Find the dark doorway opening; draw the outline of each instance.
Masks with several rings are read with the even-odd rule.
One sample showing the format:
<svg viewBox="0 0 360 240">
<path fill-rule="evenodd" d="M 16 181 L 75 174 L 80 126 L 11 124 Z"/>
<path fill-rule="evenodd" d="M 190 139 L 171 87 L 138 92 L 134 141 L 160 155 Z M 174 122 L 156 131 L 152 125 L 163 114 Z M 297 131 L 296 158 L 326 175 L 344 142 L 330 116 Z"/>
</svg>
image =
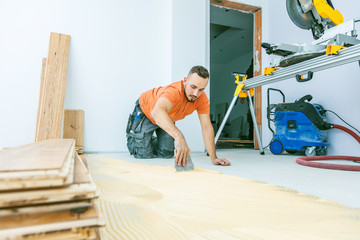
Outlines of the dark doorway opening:
<svg viewBox="0 0 360 240">
<path fill-rule="evenodd" d="M 234 73 L 239 73 L 246 74 L 248 78 L 253 77 L 253 71 L 254 41 L 253 37 L 254 33 L 254 14 L 241 11 L 234 9 L 211 4 L 210 7 L 210 114 L 215 133 L 216 133 L 234 96 L 234 92 L 236 87 Z M 234 106 L 217 143 L 217 148 L 254 147 L 253 123 L 250 112 L 247 98 L 239 99 Z"/>
</svg>

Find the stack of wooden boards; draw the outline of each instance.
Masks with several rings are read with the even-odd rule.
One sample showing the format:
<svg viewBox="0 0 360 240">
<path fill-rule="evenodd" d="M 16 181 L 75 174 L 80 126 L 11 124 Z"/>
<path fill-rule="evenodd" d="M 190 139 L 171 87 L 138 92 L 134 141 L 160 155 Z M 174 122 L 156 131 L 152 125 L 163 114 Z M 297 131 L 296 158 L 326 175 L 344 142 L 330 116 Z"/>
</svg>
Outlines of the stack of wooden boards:
<svg viewBox="0 0 360 240">
<path fill-rule="evenodd" d="M 99 212 L 96 205 L 96 186 L 92 180 L 88 170 L 75 150 L 75 141 L 71 139 L 50 139 L 0 151 L 0 239 L 100 239 L 99 227 L 104 225 L 99 216 Z"/>
</svg>

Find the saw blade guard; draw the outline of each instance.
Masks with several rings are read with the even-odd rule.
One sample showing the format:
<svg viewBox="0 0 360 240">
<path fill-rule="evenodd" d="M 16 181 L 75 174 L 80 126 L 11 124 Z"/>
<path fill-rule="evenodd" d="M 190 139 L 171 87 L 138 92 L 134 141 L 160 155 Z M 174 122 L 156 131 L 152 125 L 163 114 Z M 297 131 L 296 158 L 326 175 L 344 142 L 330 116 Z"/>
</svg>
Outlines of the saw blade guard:
<svg viewBox="0 0 360 240">
<path fill-rule="evenodd" d="M 319 39 L 324 33 L 328 29 L 340 24 L 343 23 L 343 17 L 341 13 L 337 10 L 335 10 L 331 1 L 332 0 L 286 0 L 286 6 L 288 14 L 293 23 L 300 28 L 305 29 L 311 29 L 313 36 L 315 40 Z"/>
</svg>

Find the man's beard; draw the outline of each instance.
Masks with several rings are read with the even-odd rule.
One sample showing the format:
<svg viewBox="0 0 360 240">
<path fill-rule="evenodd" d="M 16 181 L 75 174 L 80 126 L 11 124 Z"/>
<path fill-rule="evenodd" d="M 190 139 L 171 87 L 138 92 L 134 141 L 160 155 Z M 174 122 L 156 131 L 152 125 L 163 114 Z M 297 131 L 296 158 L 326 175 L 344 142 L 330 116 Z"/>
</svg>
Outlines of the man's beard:
<svg viewBox="0 0 360 240">
<path fill-rule="evenodd" d="M 184 94 L 188 102 L 194 102 L 197 98 L 197 97 L 193 95 L 189 95 L 195 98 L 194 99 L 190 99 L 188 98 L 186 93 L 184 88 Z"/>
</svg>

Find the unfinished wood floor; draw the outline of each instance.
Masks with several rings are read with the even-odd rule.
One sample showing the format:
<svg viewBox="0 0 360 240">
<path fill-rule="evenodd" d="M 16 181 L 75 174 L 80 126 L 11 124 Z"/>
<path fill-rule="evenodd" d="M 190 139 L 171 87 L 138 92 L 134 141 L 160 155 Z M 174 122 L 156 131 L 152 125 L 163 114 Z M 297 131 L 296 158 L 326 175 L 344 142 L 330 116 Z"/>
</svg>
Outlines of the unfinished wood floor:
<svg viewBox="0 0 360 240">
<path fill-rule="evenodd" d="M 100 209 L 107 223 L 103 233 L 104 239 L 245 239 L 253 240 L 264 239 L 305 239 L 318 240 L 329 239 L 356 240 L 360 234 L 360 209 L 351 208 L 332 201 L 316 197 L 286 188 L 229 175 L 214 171 L 198 169 L 194 172 L 188 172 L 176 173 L 172 166 L 161 166 L 130 163 L 122 160 L 99 155 L 91 155 L 87 157 L 90 171 L 99 190 L 100 198 Z M 192 159 L 197 165 L 196 157 Z"/>
</svg>

